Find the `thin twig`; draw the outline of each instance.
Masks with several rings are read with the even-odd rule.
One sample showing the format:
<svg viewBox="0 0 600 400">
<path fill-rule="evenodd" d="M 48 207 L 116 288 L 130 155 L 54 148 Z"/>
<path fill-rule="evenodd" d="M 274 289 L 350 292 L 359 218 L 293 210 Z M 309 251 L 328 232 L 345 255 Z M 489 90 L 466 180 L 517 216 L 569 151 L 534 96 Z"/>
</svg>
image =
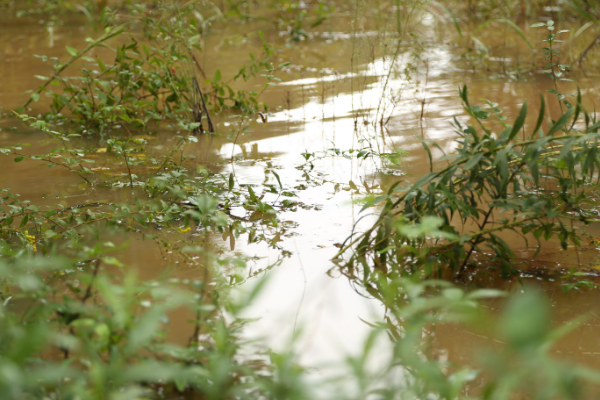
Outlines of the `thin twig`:
<svg viewBox="0 0 600 400">
<path fill-rule="evenodd" d="M 585 58 L 587 58 L 588 53 L 596 46 L 600 43 L 600 35 L 598 35 L 583 52 L 582 52 L 578 58 L 578 64 L 580 67 L 582 63 Z"/>
<path fill-rule="evenodd" d="M 84 305 L 87 300 L 91 297 L 93 284 L 98 273 L 101 261 L 100 259 L 97 259 L 94 268 L 91 280 L 83 297 L 81 300 L 81 305 Z"/>
</svg>

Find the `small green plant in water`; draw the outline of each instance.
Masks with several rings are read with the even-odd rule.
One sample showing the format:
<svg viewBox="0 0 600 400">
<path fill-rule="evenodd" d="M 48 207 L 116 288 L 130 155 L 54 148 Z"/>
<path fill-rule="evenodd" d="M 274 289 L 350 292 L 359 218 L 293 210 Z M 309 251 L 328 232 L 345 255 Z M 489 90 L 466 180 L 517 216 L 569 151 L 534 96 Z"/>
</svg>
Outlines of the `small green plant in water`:
<svg viewBox="0 0 600 400">
<path fill-rule="evenodd" d="M 475 123 L 464 125 L 455 119 L 454 125 L 459 138 L 456 151 L 439 159 L 448 163 L 435 172 L 430 147 L 431 142 L 423 144 L 430 158 L 431 172 L 404 186 L 399 182 L 391 188 L 386 195 L 366 204 L 365 209 L 381 202 L 383 207 L 375 224 L 364 232 L 354 234 L 347 239 L 339 255 L 349 252 L 350 256 L 342 263 L 342 270 L 352 278 L 367 281 L 378 272 L 400 275 L 418 273 L 427 276 L 449 269 L 458 275 L 469 266 L 485 260 L 501 267 L 505 276 L 513 273 L 514 252 L 502 236 L 502 232 L 520 236 L 526 244 L 532 240 L 537 246 L 534 258 L 541 249 L 542 241 L 557 238 L 564 250 L 570 245 L 581 246 L 582 240 L 579 225 L 598 221 L 593 206 L 600 195 L 600 153 L 598 149 L 600 123 L 581 105 L 581 96 L 577 96 L 577 104 L 567 110 L 555 121 L 549 121 L 544 129 L 545 102 L 541 96 L 541 108 L 532 129 L 525 126 L 528 108 L 525 103 L 512 127 L 500 120 L 503 130 L 497 133 L 485 125 L 491 111 L 470 104 L 466 86 L 459 91 L 465 110 Z M 434 226 L 434 235 L 414 234 L 413 229 L 424 224 Z"/>
<path fill-rule="evenodd" d="M 39 76 L 46 83 L 30 97 L 34 101 L 38 101 L 41 94 L 51 99 L 50 111 L 43 116 L 48 122 L 67 121 L 80 133 L 98 133 L 109 134 L 116 129 L 133 130 L 148 129 L 152 123 L 157 125 L 164 119 L 187 119 L 196 105 L 193 98 L 195 89 L 192 84 L 189 69 L 189 53 L 194 45 L 187 43 L 182 46 L 179 42 L 165 39 L 146 45 L 129 35 L 128 43 L 118 46 L 115 51 L 114 63 L 107 64 L 99 57 L 90 57 L 86 54 L 94 48 L 103 47 L 106 40 L 123 35 L 124 29 L 109 29 L 106 34 L 95 40 L 89 40 L 90 44 L 79 51 L 70 47 L 66 48 L 72 58 L 65 65 L 54 61 L 54 72 L 50 78 Z M 89 64 L 81 70 L 81 76 L 64 76 L 63 72 L 78 58 Z M 62 91 L 56 92 L 50 88 L 50 84 L 62 84 Z"/>
<path fill-rule="evenodd" d="M 548 21 L 530 25 L 534 28 L 545 27 L 549 32 L 548 36 L 541 42 L 546 42 L 549 46 L 541 48 L 544 50 L 546 64 L 543 68 L 544 74 L 551 78 L 555 87 L 547 90 L 549 92 L 557 96 L 561 110 L 563 110 L 562 101 L 569 109 L 571 105 L 565 98 L 568 96 L 576 97 L 573 95 L 566 95 L 560 92 L 558 86 L 558 81 L 572 81 L 565 77 L 567 72 L 569 71 L 570 65 L 566 64 L 560 64 L 559 61 L 561 51 L 555 48 L 555 43 L 562 43 L 563 41 L 556 39 L 556 35 L 569 32 L 569 30 L 561 30 L 555 33 L 554 34 L 555 27 L 553 19 Z"/>
</svg>

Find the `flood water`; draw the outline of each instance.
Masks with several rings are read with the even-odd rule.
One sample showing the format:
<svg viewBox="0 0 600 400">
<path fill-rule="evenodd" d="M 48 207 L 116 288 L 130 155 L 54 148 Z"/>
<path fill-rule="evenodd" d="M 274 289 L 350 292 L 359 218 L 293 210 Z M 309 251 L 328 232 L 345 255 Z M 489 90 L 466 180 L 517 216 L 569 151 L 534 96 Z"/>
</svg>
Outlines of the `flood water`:
<svg viewBox="0 0 600 400">
<path fill-rule="evenodd" d="M 456 136 L 450 124 L 453 117 L 467 121 L 458 96 L 458 87 L 467 83 L 474 102 L 484 98 L 498 103 L 511 122 L 526 99 L 532 111 L 539 107 L 539 94 L 550 87 L 549 79 L 538 73 L 502 74 L 502 67 L 485 70 L 476 63 L 466 64 L 455 44 L 443 41 L 444 33 L 453 28 L 425 16 L 422 29 L 439 45 L 426 47 L 415 65 L 408 40 L 395 61 L 378 46 L 382 39 L 380 25 L 365 20 L 354 26 L 351 19 L 337 18 L 329 31 L 322 31 L 276 55 L 276 62 L 291 62 L 278 76 L 284 81 L 260 98 L 273 110 L 264 124 L 258 116 L 250 123 L 251 135 L 239 137 L 235 144 L 225 138 L 239 121 L 230 115 L 215 116 L 218 138 L 203 137 L 188 151 L 197 158 L 192 162 L 218 172 L 235 172 L 238 184 L 277 184 L 269 170 L 276 170 L 285 189 L 304 205 L 279 216 L 289 227 L 278 245 L 292 254 L 277 263 L 282 251 L 238 240 L 233 250 L 255 258 L 246 274 L 262 269 L 269 282 L 259 298 L 246 311 L 245 317 L 259 319 L 248 326 L 246 336 L 263 339 L 272 349 L 284 348 L 296 332 L 303 332 L 296 343 L 303 365 L 316 369 L 342 359 L 359 348 L 371 328 L 363 321 L 379 321 L 386 312 L 378 301 L 360 296 L 347 279 L 328 272 L 335 266 L 330 261 L 361 216 L 360 199 L 369 193 L 378 193 L 398 179 L 414 179 L 429 171 L 428 159 L 419 142 L 420 137 L 437 142 L 447 153 L 453 150 Z M 563 252 L 556 243 L 545 246 L 537 262 L 531 262 L 532 251 L 518 238 L 505 237 L 517 255 L 518 268 L 523 269 L 523 278 L 502 279 L 494 270 L 484 270 L 465 285 L 493 287 L 512 292 L 522 291 L 522 284 L 538 284 L 552 300 L 556 325 L 585 314 L 592 317 L 554 346 L 557 354 L 600 369 L 600 290 L 573 290 L 564 295 L 559 276 L 574 267 L 589 274 L 589 280 L 596 280 L 595 259 L 599 253 L 592 246 Z M 40 84 L 35 75 L 47 76 L 51 69 L 33 54 L 65 58 L 64 46 L 81 47 L 85 36 L 93 33 L 82 21 L 75 20 L 56 27 L 34 20 L 0 19 L 0 105 L 5 113 L 22 105 L 29 95 L 24 93 Z M 101 201 L 118 202 L 123 190 L 80 188 L 77 176 L 66 171 L 36 166 L 34 162 L 16 164 L 11 157 L 0 157 L 0 185 L 37 204 L 69 206 Z M 237 34 L 261 28 L 252 24 L 225 29 L 216 26 L 204 43 L 203 66 L 210 77 L 218 67 L 224 76 L 232 76 L 247 59 L 247 52 L 260 53 L 260 44 L 251 36 L 244 38 Z M 164 258 L 153 242 L 132 239 L 123 256 L 126 264 L 137 267 L 143 277 L 160 276 L 166 269 L 180 278 L 200 279 L 200 271 L 176 265 L 174 260 Z M 456 327 L 438 327 L 433 346 L 440 358 L 456 362 L 470 358 L 474 343 L 489 344 L 494 340 Z M 314 162 L 314 170 L 296 168 L 305 163 L 302 152 L 320 154 L 332 148 L 347 150 L 369 146 L 392 151 L 399 148 L 407 153 L 398 166 L 371 159 L 360 161 L 328 156 Z M 43 134 L 22 128 L 11 130 L 16 120 L 2 120 L 0 139 L 3 146 L 30 142 L 32 154 L 52 145 Z M 572 72 L 574 82 L 564 83 L 564 92 L 573 92 L 580 85 L 590 110 L 600 99 L 597 76 L 589 70 Z M 167 130 L 143 133 L 148 139 L 148 151 L 162 155 L 177 139 Z M 172 323 L 182 325 L 172 333 L 177 340 L 186 341 L 190 333 L 185 316 L 174 317 Z M 282 44 L 287 39 L 275 31 L 265 31 L 266 40 Z M 549 116 L 557 116 L 559 107 L 545 93 Z M 585 227 L 593 237 L 600 237 L 600 223 Z M 34 115 L 44 111 L 44 99 L 32 105 Z M 251 277 L 238 290 L 247 290 L 257 282 Z M 85 138 L 90 146 L 102 147 L 98 138 Z M 230 243 L 217 236 L 211 240 L 230 249 Z M 510 47 L 507 54 L 496 55 L 513 59 L 519 56 Z M 411 62 L 414 66 L 409 80 L 404 72 Z M 98 153 L 97 165 L 110 161 Z M 373 219 L 362 219 L 365 226 Z"/>
</svg>

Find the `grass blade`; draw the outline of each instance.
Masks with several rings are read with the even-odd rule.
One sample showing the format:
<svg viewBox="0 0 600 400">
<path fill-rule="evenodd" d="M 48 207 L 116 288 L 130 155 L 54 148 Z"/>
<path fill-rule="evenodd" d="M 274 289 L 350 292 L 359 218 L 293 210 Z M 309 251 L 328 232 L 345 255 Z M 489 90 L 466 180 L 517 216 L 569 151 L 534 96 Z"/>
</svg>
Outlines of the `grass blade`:
<svg viewBox="0 0 600 400">
<path fill-rule="evenodd" d="M 543 96 L 541 92 L 539 93 L 541 102 L 540 109 L 536 125 L 532 133 L 532 136 L 535 136 L 538 132 L 543 122 L 545 111 L 545 101 Z"/>
<path fill-rule="evenodd" d="M 511 140 L 516 136 L 523 126 L 526 118 L 528 109 L 527 102 L 524 102 L 524 103 L 521 109 L 513 127 L 511 132 L 510 132 L 508 140 L 510 141 Z"/>
<path fill-rule="evenodd" d="M 495 21 L 499 22 L 504 23 L 513 28 L 518 35 L 524 40 L 531 49 L 535 48 L 527 38 L 521 29 L 515 24 L 511 21 L 507 19 L 499 19 Z"/>
<path fill-rule="evenodd" d="M 430 0 L 430 1 L 433 5 L 441 10 L 452 20 L 456 30 L 461 38 L 463 37 L 461 29 L 458 21 L 454 14 L 448 9 L 437 1 Z"/>
</svg>

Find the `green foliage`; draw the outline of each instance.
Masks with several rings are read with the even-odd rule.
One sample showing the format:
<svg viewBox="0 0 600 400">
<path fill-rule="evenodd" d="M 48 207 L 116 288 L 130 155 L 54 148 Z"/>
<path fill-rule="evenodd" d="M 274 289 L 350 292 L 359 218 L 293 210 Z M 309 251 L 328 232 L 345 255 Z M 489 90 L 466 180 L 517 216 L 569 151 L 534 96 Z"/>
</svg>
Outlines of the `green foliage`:
<svg viewBox="0 0 600 400">
<path fill-rule="evenodd" d="M 362 147 L 357 149 L 342 150 L 337 148 L 329 148 L 322 152 L 312 153 L 305 152 L 301 153 L 306 163 L 296 168 L 303 169 L 307 167 L 314 168 L 313 162 L 327 158 L 334 157 L 341 157 L 349 160 L 355 158 L 358 160 L 365 161 L 369 159 L 379 164 L 381 169 L 390 166 L 398 166 L 402 163 L 402 158 L 406 157 L 407 153 L 401 148 L 395 148 L 387 152 L 382 152 L 377 142 L 381 135 L 373 135 L 373 136 L 359 139 L 358 142 Z"/>
<path fill-rule="evenodd" d="M 239 335 L 246 321 L 236 317 L 253 297 L 242 299 L 240 304 L 230 301 L 227 293 L 230 287 L 243 281 L 240 271 L 245 265 L 244 258 L 223 256 L 220 246 L 210 244 L 206 237 L 217 232 L 235 248 L 235 241 L 245 234 L 249 243 L 265 241 L 274 248 L 285 233 L 285 225 L 278 222 L 276 208 L 262 200 L 252 187 L 236 187 L 226 177 L 200 169 L 194 174 L 186 170 L 183 150 L 186 144 L 198 140 L 193 136 L 182 137 L 171 153 L 158 159 L 138 156 L 145 152 L 141 140 L 134 138 L 124 140 L 113 137 L 107 140 L 106 156 L 125 163 L 128 172 L 113 181 L 103 182 L 101 173 L 87 167 L 86 150 L 72 145 L 79 135 L 57 133 L 45 122 L 22 115 L 24 120 L 45 132 L 64 147 L 39 156 L 25 155 L 16 157 L 18 162 L 39 161 L 49 165 L 62 165 L 79 174 L 96 187 L 109 186 L 131 193 L 130 185 L 140 196 L 124 195 L 121 203 L 90 203 L 67 207 L 42 207 L 20 199 L 19 195 L 2 188 L 0 198 L 0 397 L 8 399 L 63 398 L 123 399 L 168 398 L 185 395 L 216 399 L 264 397 L 272 393 L 286 397 L 288 373 L 280 371 L 275 377 L 266 352 L 250 356 Z M 118 255 L 127 245 L 120 242 L 127 234 L 155 242 L 159 249 L 203 273 L 203 280 L 139 280 L 133 271 L 145 266 L 125 266 Z M 168 342 L 169 313 L 185 311 L 196 317 L 188 324 L 190 344 Z M 248 209 L 249 218 L 228 216 L 231 206 Z M 143 165 L 156 166 L 151 173 L 133 174 L 132 170 Z M 272 355 L 274 364 L 290 363 L 291 359 L 284 355 Z M 10 155 L 21 149 L 15 146 L 1 151 Z M 302 370 L 296 366 L 288 370 L 297 377 Z M 257 213 L 264 213 L 268 218 L 251 218 Z M 200 245 L 192 236 L 205 237 Z M 172 156 L 181 152 L 178 163 Z"/>
<path fill-rule="evenodd" d="M 223 82 L 221 71 L 217 68 L 212 80 L 206 79 L 205 83 L 212 86 L 212 91 L 208 97 L 215 111 L 232 110 L 237 110 L 247 115 L 253 114 L 259 112 L 259 106 L 258 99 L 263 92 L 271 86 L 282 80 L 274 76 L 275 69 L 281 69 L 290 63 L 283 63 L 276 67 L 268 60 L 276 53 L 273 46 L 266 41 L 262 32 L 258 31 L 262 44 L 264 54 L 262 58 L 258 60 L 251 52 L 249 55 L 251 61 L 248 65 L 244 64 L 233 77 Z M 268 81 L 261 86 L 260 92 L 254 91 L 239 90 L 235 91 L 231 86 L 234 82 L 240 79 L 245 82 L 251 79 L 256 79 L 260 76 Z M 266 111 L 268 106 L 263 105 Z"/>
<path fill-rule="evenodd" d="M 449 267 L 456 275 L 480 261 L 492 261 L 511 274 L 512 251 L 499 234 L 508 230 L 538 243 L 557 237 L 564 248 L 583 241 L 577 224 L 596 221 L 592 207 L 598 198 L 598 123 L 577 99 L 556 121 L 546 120 L 544 102 L 535 123 L 526 125 L 527 104 L 511 126 L 497 104 L 471 105 L 465 87 L 459 93 L 472 123 L 467 125 L 454 121 L 459 140 L 456 152 L 441 159 L 452 162 L 434 171 L 430 141 L 421 141 L 431 161 L 431 173 L 404 187 L 393 186 L 386 195 L 368 197 L 364 209 L 384 204 L 377 221 L 366 233 L 351 236 L 340 254 L 352 250 L 350 257 L 336 260 L 358 289 L 385 305 L 386 317 L 377 323 L 358 354 L 348 357 L 343 376 L 318 384 L 297 362 L 293 352 L 278 354 L 248 346 L 241 334 L 246 322 L 238 315 L 261 291 L 262 283 L 236 303 L 229 296 L 230 288 L 243 282 L 244 258 L 225 255 L 221 246 L 210 244 L 209 237 L 220 236 L 234 252 L 237 241 L 262 242 L 286 255 L 279 243 L 291 226 L 279 218 L 279 211 L 301 203 L 287 199 L 269 202 L 264 192 L 296 197 L 272 166 L 263 186 L 237 184 L 234 173 L 213 173 L 201 166 L 191 171 L 187 146 L 199 140 L 191 132 L 213 131 L 205 101 L 213 112 L 239 111 L 239 130 L 230 132 L 229 140 L 250 132 L 247 123 L 259 111 L 261 94 L 279 80 L 274 74 L 287 63 L 272 65 L 277 49 L 257 30 L 263 51 L 229 78 L 217 67 L 208 79 L 194 55 L 214 21 L 245 22 L 259 20 L 287 34 L 289 46 L 311 38 L 311 31 L 335 15 L 335 2 L 270 1 L 266 18 L 251 2 L 229 0 L 220 8 L 206 2 L 175 2 L 156 5 L 152 2 L 39 0 L 20 4 L 17 11 L 20 16 L 51 15 L 53 24 L 66 14 L 82 13 L 97 27 L 109 26 L 80 50 L 67 46 L 68 62 L 40 57 L 53 63 L 53 70 L 24 106 L 49 100 L 50 109 L 41 120 L 19 113 L 19 117 L 60 145 L 44 154 L 27 154 L 24 143 L 0 148 L 17 163 L 35 161 L 50 168 L 61 167 L 81 177 L 83 187 L 111 188 L 121 195 L 119 203 L 89 203 L 66 207 L 40 207 L 3 188 L 0 193 L 0 399 L 104 399 L 177 398 L 228 399 L 312 399 L 322 392 L 336 399 L 516 399 L 581 399 L 581 383 L 600 380 L 597 372 L 553 360 L 548 349 L 567 328 L 552 329 L 549 302 L 533 290 L 511 298 L 500 319 L 491 328 L 505 344 L 501 350 L 478 351 L 479 359 L 460 366 L 437 360 L 426 352 L 436 326 L 458 322 L 474 329 L 492 318 L 479 303 L 506 293 L 488 290 L 467 291 L 442 281 L 419 281 Z M 132 271 L 145 266 L 124 264 L 118 255 L 126 246 L 113 238 L 138 237 L 155 242 L 157 247 L 204 274 L 201 280 L 141 279 Z M 489 25 L 507 27 L 531 48 L 531 42 L 519 25 L 519 4 L 530 12 L 548 1 L 479 1 L 475 17 L 484 20 L 471 34 L 476 61 L 482 62 L 491 51 L 473 34 Z M 358 149 L 342 150 L 333 147 L 321 153 L 303 153 L 306 163 L 301 167 L 307 180 L 315 158 L 336 157 L 381 163 L 378 167 L 398 166 L 405 154 L 400 148 L 382 152 L 374 137 L 360 140 Z M 174 146 L 163 156 L 150 155 L 145 138 L 132 135 L 164 121 L 179 129 Z M 533 25 L 547 28 L 544 71 L 556 85 L 548 91 L 565 100 L 555 83 L 564 78 L 569 66 L 559 63 L 553 21 Z M 471 2 L 411 2 L 433 13 L 437 7 L 463 38 L 463 17 L 473 12 Z M 189 344 L 169 342 L 169 315 L 183 310 L 189 314 Z M 565 3 L 593 22 L 594 7 L 576 0 Z M 102 133 L 103 148 L 91 149 L 80 139 L 88 133 Z M 396 1 L 396 24 L 400 35 L 407 2 Z M 594 285 L 587 281 L 573 282 L 574 271 L 565 277 L 564 290 Z M 377 343 L 385 333 L 392 340 L 385 358 L 377 349 Z M 236 84 L 259 80 L 258 90 L 236 89 Z M 76 133 L 57 132 L 51 123 L 70 124 Z M 117 25 L 129 16 L 142 22 Z M 110 167 L 95 167 L 94 155 Z M 209 89 L 202 92 L 195 70 Z M 3 0 L 0 6 L 14 7 L 13 1 Z M 497 132 L 487 120 L 496 118 Z"/>
<path fill-rule="evenodd" d="M 517 398 L 540 399 L 579 399 L 600 377 L 596 371 L 558 361 L 551 356 L 550 349 L 553 343 L 576 325 L 578 321 L 557 329 L 551 327 L 551 310 L 548 300 L 531 288 L 523 294 L 511 296 L 501 316 L 491 316 L 477 303 L 506 294 L 498 291 L 485 289 L 466 292 L 445 281 L 417 282 L 390 274 L 386 276 L 380 275 L 362 288 L 385 304 L 388 310 L 385 324 L 378 325 L 380 330 L 386 329 L 392 336 L 395 343 L 390 363 L 379 364 L 380 368 L 371 372 L 363 368 L 369 358 L 378 357 L 372 349 L 366 348 L 361 357 L 353 360 L 357 374 L 365 384 L 360 395 L 353 398 L 364 398 L 367 393 L 381 399 L 406 399 L 417 398 L 506 400 Z M 494 348 L 489 342 L 488 347 L 470 348 L 472 354 L 464 354 L 465 364 L 456 365 L 428 356 L 427 348 L 435 335 L 444 332 L 437 329 L 457 323 L 473 332 L 480 332 L 502 342 L 503 346 Z M 378 379 L 381 384 L 379 388 L 368 387 L 368 383 Z"/>
<path fill-rule="evenodd" d="M 460 92 L 464 107 L 476 125 L 463 125 L 455 119 L 456 132 L 460 137 L 456 151 L 438 161 L 453 160 L 438 170 L 423 176 L 413 183 L 402 187 L 395 185 L 378 201 L 384 205 L 377 222 L 365 232 L 348 239 L 340 254 L 351 249 L 352 255 L 345 264 L 345 271 L 353 278 L 361 270 L 360 279 L 367 282 L 376 271 L 403 273 L 420 271 L 428 275 L 448 267 L 457 275 L 467 267 L 475 255 L 501 267 L 505 275 L 510 275 L 513 252 L 501 236 L 501 232 L 514 232 L 525 240 L 536 240 L 538 253 L 544 240 L 557 237 L 564 250 L 570 243 L 579 247 L 582 239 L 577 224 L 596 221 L 593 206 L 598 193 L 598 169 L 600 165 L 598 123 L 581 105 L 581 99 L 555 121 L 548 121 L 547 128 L 543 129 L 544 99 L 536 124 L 525 136 L 526 103 L 512 126 L 500 121 L 503 130 L 494 133 L 485 123 L 492 113 L 500 114 L 495 103 L 488 109 L 470 105 L 466 85 Z M 436 233 L 433 238 L 406 233 L 428 221 L 435 222 Z M 460 220 L 462 228 L 455 223 Z"/>
<path fill-rule="evenodd" d="M 193 98 L 194 90 L 189 74 L 190 56 L 193 47 L 190 43 L 169 40 L 164 31 L 156 37 L 154 42 L 148 45 L 139 42 L 132 36 L 128 34 L 128 43 L 118 46 L 115 50 L 115 58 L 113 63 L 107 64 L 98 56 L 94 58 L 87 55 L 93 48 L 106 47 L 105 41 L 124 34 L 124 27 L 108 28 L 105 34 L 96 39 L 88 39 L 89 45 L 80 51 L 67 47 L 67 51 L 73 58 L 63 65 L 54 59 L 54 71 L 51 78 L 38 77 L 46 82 L 39 90 L 32 95 L 32 100 L 37 101 L 42 93 L 51 99 L 50 111 L 45 114 L 45 119 L 52 122 L 67 120 L 80 133 L 107 133 L 122 127 L 126 130 L 133 129 L 145 129 L 152 123 L 158 124 L 164 118 L 174 119 L 189 116 L 196 105 Z M 63 72 L 79 59 L 89 64 L 81 70 L 81 76 L 65 77 Z M 50 88 L 50 84 L 60 86 L 61 90 L 56 92 Z"/>
<path fill-rule="evenodd" d="M 225 287 L 217 286 L 220 297 L 205 288 L 209 282 L 195 281 L 186 283 L 176 280 L 170 282 L 140 281 L 129 272 L 122 277 L 111 275 L 103 265 L 118 263 L 109 254 L 115 249 L 111 243 L 99 243 L 93 248 L 80 248 L 80 257 L 33 257 L 21 252 L 14 253 L 7 249 L 7 242 L 0 242 L 4 247 L 0 261 L 0 278 L 2 282 L 2 304 L 0 308 L 0 395 L 4 399 L 54 398 L 129 399 L 152 396 L 160 392 L 169 397 L 177 393 L 190 393 L 210 399 L 255 398 L 275 383 L 268 365 L 244 360 L 239 354 L 242 350 L 239 333 L 244 321 L 236 319 L 225 322 L 223 314 L 228 305 L 225 301 Z M 197 328 L 190 324 L 191 341 L 189 347 L 165 341 L 168 325 L 168 312 L 183 308 L 198 315 Z"/>
<path fill-rule="evenodd" d="M 203 267 L 211 269 L 204 280 L 140 280 L 113 256 L 122 248 L 102 239 L 91 246 L 72 238 L 62 244 L 72 248 L 67 258 L 57 242 L 49 256 L 40 257 L 31 249 L 10 246 L 5 240 L 0 241 L 0 392 L 3 399 L 69 398 L 114 399 L 173 398 L 185 395 L 213 399 L 312 399 L 317 391 L 336 394 L 324 398 L 347 399 L 404 399 L 419 398 L 466 399 L 465 393 L 484 376 L 480 398 L 499 400 L 521 395 L 534 399 L 578 399 L 589 381 L 600 382 L 598 372 L 556 361 L 549 353 L 550 345 L 568 329 L 551 330 L 549 301 L 534 291 L 512 297 L 493 330 L 505 344 L 501 349 L 479 349 L 480 357 L 458 368 L 427 355 L 428 338 L 438 325 L 458 322 L 475 330 L 488 316 L 479 301 L 506 295 L 495 290 L 477 290 L 468 293 L 444 281 L 417 282 L 411 279 L 381 275 L 364 288 L 383 303 L 388 311 L 384 322 L 373 324 L 373 330 L 358 353 L 348 358 L 341 375 L 317 384 L 307 385 L 308 374 L 296 362 L 293 353 L 250 354 L 239 334 L 247 322 L 236 317 L 264 288 L 261 284 L 234 304 L 227 296 L 228 288 L 211 267 L 212 259 L 222 268 L 227 260 L 195 249 L 188 249 L 207 260 Z M 186 309 L 197 318 L 189 324 L 190 342 L 186 345 L 168 341 L 170 311 Z M 377 345 L 386 331 L 393 341 L 386 357 L 382 357 Z"/>
<path fill-rule="evenodd" d="M 156 158 L 146 154 L 144 138 L 111 138 L 106 141 L 108 147 L 99 149 L 106 157 L 111 167 L 93 167 L 95 160 L 90 158 L 91 152 L 73 143 L 78 134 L 65 134 L 52 130 L 47 123 L 21 114 L 23 120 L 30 122 L 31 126 L 43 130 L 49 137 L 61 145 L 45 154 L 24 154 L 22 149 L 26 144 L 0 148 L 0 153 L 13 157 L 15 162 L 37 161 L 50 168 L 61 167 L 80 176 L 89 187 L 135 188 L 137 196 L 146 200 L 132 199 L 130 203 L 116 204 L 102 202 L 85 204 L 66 208 L 50 208 L 44 211 L 38 206 L 29 202 L 22 203 L 17 194 L 11 194 L 4 188 L 5 196 L 0 197 L 0 234 L 23 239 L 30 234 L 42 253 L 47 254 L 53 243 L 46 240 L 69 239 L 83 229 L 96 236 L 104 229 L 119 229 L 138 234 L 151 239 L 161 246 L 166 239 L 147 232 L 153 226 L 168 227 L 187 232 L 195 225 L 197 231 L 212 231 L 223 236 L 223 240 L 229 239 L 231 250 L 235 250 L 235 241 L 242 235 L 247 236 L 248 243 L 264 242 L 276 249 L 281 249 L 278 243 L 287 232 L 289 225 L 278 220 L 278 212 L 286 205 L 265 202 L 252 186 L 235 187 L 232 176 L 212 173 L 202 168 L 194 172 L 186 169 L 186 163 L 192 157 L 185 154 L 186 145 L 197 142 L 197 137 L 191 135 L 180 137 L 170 153 Z M 231 216 L 231 208 L 245 209 L 246 215 Z M 184 241 L 173 249 L 180 252 L 185 245 Z M 129 193 L 125 198 L 132 198 Z"/>
<path fill-rule="evenodd" d="M 179 122 L 179 126 L 187 130 L 203 131 L 203 118 L 207 118 L 209 133 L 214 130 L 207 114 L 206 103 L 213 106 L 211 111 L 237 110 L 246 115 L 256 113 L 259 107 L 258 99 L 264 90 L 281 80 L 273 75 L 276 70 L 287 65 L 287 62 L 275 67 L 268 61 L 275 51 L 259 31 L 263 46 L 264 54 L 260 60 L 250 53 L 250 64 L 242 66 L 236 74 L 228 80 L 224 80 L 220 70 L 216 70 L 213 78 L 204 80 L 212 89 L 206 92 L 206 99 L 195 81 L 195 69 L 204 74 L 193 51 L 200 50 L 200 36 L 197 32 L 199 23 L 192 7 L 182 8 L 175 6 L 163 8 L 164 14 L 147 13 L 144 17 L 144 39 L 127 30 L 127 24 L 107 28 L 97 39 L 88 38 L 86 46 L 79 50 L 67 46 L 66 51 L 71 57 L 66 63 L 43 56 L 37 56 L 44 61 L 53 61 L 53 71 L 50 77 L 35 76 L 45 82 L 31 96 L 21 111 L 32 103 L 40 101 L 40 95 L 51 99 L 50 110 L 44 116 L 45 121 L 66 123 L 78 133 L 107 135 L 114 131 L 149 130 L 152 125 L 157 126 L 162 122 Z M 236 90 L 232 88 L 234 82 L 240 80 L 246 82 L 251 79 L 266 80 L 261 91 Z M 90 56 L 93 52 L 105 48 L 114 53 L 114 61 L 108 62 L 104 56 Z M 85 62 L 78 75 L 66 76 L 67 72 L 75 68 L 75 62 Z M 116 40 L 120 41 L 114 49 L 107 44 Z"/>
<path fill-rule="evenodd" d="M 572 81 L 564 76 L 568 71 L 571 65 L 565 64 L 559 64 L 560 51 L 553 47 L 555 43 L 561 43 L 562 41 L 556 39 L 556 35 L 569 32 L 569 30 L 561 30 L 553 34 L 555 28 L 554 21 L 550 20 L 544 23 L 537 23 L 530 26 L 535 28 L 540 27 L 545 27 L 549 32 L 548 36 L 542 41 L 548 43 L 548 47 L 541 47 L 544 50 L 546 65 L 542 68 L 545 75 L 552 79 L 554 84 L 554 88 L 547 91 L 557 96 L 562 111 L 562 105 L 561 101 L 563 101 L 566 106 L 570 108 L 572 106 L 568 101 L 564 100 L 566 96 L 558 91 L 558 81 Z M 573 94 L 569 96 L 575 97 Z"/>
</svg>

